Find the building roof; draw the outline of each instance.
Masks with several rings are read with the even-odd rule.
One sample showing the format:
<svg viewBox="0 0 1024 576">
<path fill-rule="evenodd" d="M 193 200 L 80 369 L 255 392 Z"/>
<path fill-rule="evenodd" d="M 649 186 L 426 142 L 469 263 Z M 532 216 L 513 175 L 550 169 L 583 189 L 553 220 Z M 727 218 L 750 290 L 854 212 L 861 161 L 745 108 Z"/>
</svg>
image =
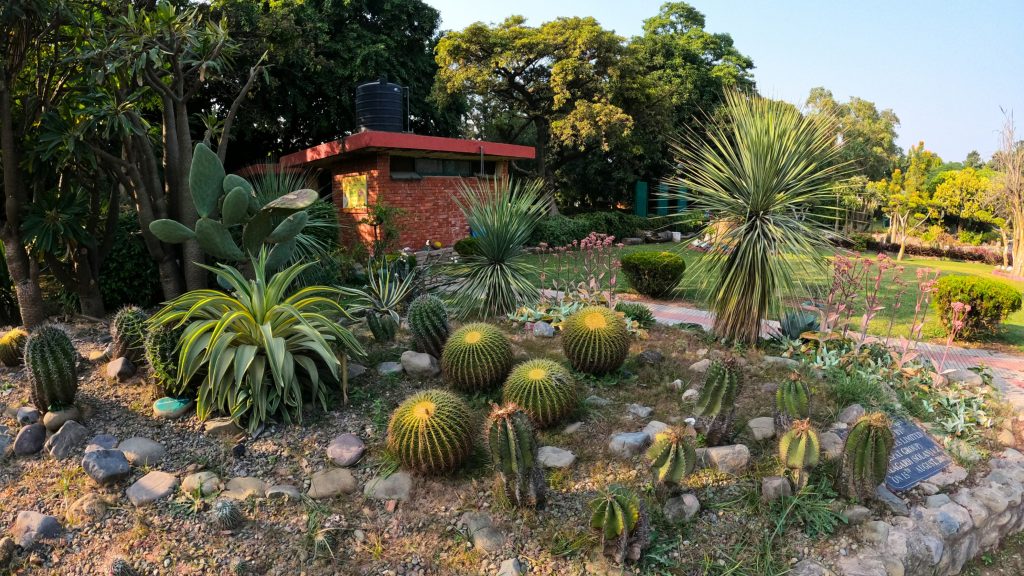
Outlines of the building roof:
<svg viewBox="0 0 1024 576">
<path fill-rule="evenodd" d="M 506 159 L 535 159 L 535 151 L 534 147 L 475 140 L 429 136 L 404 133 L 377 131 L 365 131 L 281 157 L 279 162 L 283 165 L 297 165 L 313 163 L 322 163 L 332 158 L 359 152 L 384 151 L 399 151 L 418 152 L 449 157 L 478 157 L 482 154 L 487 160 Z"/>
</svg>

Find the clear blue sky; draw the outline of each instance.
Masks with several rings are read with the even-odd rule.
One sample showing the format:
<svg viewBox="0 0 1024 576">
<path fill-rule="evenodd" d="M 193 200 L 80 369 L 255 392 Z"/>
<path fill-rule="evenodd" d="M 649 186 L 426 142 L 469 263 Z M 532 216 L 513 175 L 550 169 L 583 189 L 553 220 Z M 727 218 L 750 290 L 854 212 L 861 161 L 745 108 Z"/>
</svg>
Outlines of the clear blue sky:
<svg viewBox="0 0 1024 576">
<path fill-rule="evenodd" d="M 706 30 L 731 34 L 739 50 L 753 59 L 755 79 L 761 94 L 802 104 L 812 86 L 825 86 L 841 101 L 855 95 L 894 110 L 900 119 L 899 144 L 905 148 L 920 140 L 946 160 L 962 160 L 970 150 L 977 149 L 986 160 L 998 146 L 997 132 L 1003 122 L 1000 107 L 1016 111 L 1018 133 L 1024 130 L 1024 0 L 939 1 L 907 0 L 815 1 L 695 0 L 691 3 L 706 15 Z M 661 0 L 519 0 L 512 2 L 469 0 L 425 0 L 441 12 L 444 29 L 460 29 L 475 21 L 497 22 L 514 13 L 524 15 L 532 26 L 559 16 L 594 16 L 604 26 L 626 37 L 641 33 L 642 20 L 657 13 Z"/>
</svg>

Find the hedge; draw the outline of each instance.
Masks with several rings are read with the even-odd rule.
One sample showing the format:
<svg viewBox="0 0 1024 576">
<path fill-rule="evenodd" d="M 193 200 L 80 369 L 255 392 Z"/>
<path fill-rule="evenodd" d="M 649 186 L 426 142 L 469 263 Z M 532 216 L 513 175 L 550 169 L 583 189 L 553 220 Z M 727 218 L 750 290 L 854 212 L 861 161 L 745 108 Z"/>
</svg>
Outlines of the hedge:
<svg viewBox="0 0 1024 576">
<path fill-rule="evenodd" d="M 678 285 L 682 278 L 686 267 L 685 261 L 682 257 L 672 253 L 663 251 L 639 251 L 623 255 L 620 260 L 622 271 L 629 280 L 632 287 L 641 294 L 652 297 L 660 297 L 669 293 Z"/>
<path fill-rule="evenodd" d="M 982 246 L 950 246 L 944 249 L 938 246 L 915 245 L 908 243 L 905 247 L 905 255 L 939 258 L 962 261 L 977 262 L 999 266 L 1003 264 L 1002 253 Z M 894 255 L 899 252 L 899 244 L 875 241 L 870 235 L 862 234 L 854 234 L 847 240 L 839 243 L 843 246 L 860 252 L 867 251 L 885 252 Z"/>
<path fill-rule="evenodd" d="M 971 307 L 965 318 L 965 323 L 957 338 L 966 340 L 985 334 L 992 334 L 998 331 L 1001 323 L 1012 313 L 1022 309 L 1022 294 L 1011 285 L 995 280 L 974 276 L 955 276 L 943 276 L 938 280 L 934 302 L 941 322 L 948 332 L 951 328 L 952 302 L 961 302 Z"/>
<path fill-rule="evenodd" d="M 644 231 L 658 229 L 664 224 L 659 221 L 621 212 L 594 212 L 581 214 L 572 217 L 559 214 L 545 217 L 534 230 L 529 242 L 532 245 L 546 244 L 553 247 L 564 246 L 583 239 L 592 232 L 614 236 L 617 241 L 631 237 L 640 237 Z"/>
</svg>

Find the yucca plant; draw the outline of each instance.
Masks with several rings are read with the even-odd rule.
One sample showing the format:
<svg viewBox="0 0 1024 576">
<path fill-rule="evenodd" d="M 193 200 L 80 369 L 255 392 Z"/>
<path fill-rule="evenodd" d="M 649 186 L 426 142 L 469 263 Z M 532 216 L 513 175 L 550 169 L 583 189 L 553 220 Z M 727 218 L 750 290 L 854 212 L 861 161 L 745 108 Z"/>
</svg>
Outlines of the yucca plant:
<svg viewBox="0 0 1024 576">
<path fill-rule="evenodd" d="M 232 266 L 205 267 L 231 288 L 231 293 L 208 289 L 191 291 L 166 304 L 150 321 L 152 327 L 184 326 L 176 378 L 180 389 L 198 374 L 206 373 L 199 388 L 197 410 L 199 417 L 205 420 L 215 409 L 228 414 L 237 422 L 245 422 L 251 432 L 272 416 L 280 416 L 286 421 L 301 421 L 304 400 L 316 400 L 326 411 L 328 382 L 341 382 L 343 394 L 347 380 L 345 367 L 346 355 L 363 356 L 363 349 L 350 332 L 339 323 L 351 318 L 338 299 L 345 295 L 341 290 L 322 286 L 311 286 L 291 292 L 289 288 L 297 277 L 313 264 L 294 264 L 268 277 L 266 249 L 253 262 L 253 276 L 250 280 Z"/>
<path fill-rule="evenodd" d="M 458 281 L 454 302 L 456 310 L 463 317 L 471 315 L 496 316 L 514 312 L 521 304 L 537 302 L 540 292 L 530 277 L 535 267 L 527 261 L 524 247 L 534 229 L 548 211 L 548 197 L 542 191 L 541 180 L 516 180 L 495 178 L 481 180 L 475 185 L 464 184 L 456 200 L 470 227 L 476 234 L 478 250 L 476 254 L 461 257 L 458 262 L 449 267 L 449 273 Z"/>
<path fill-rule="evenodd" d="M 354 314 L 364 313 L 367 324 L 376 341 L 383 343 L 393 341 L 400 323 L 399 309 L 409 297 L 414 287 L 415 273 L 409 274 L 402 279 L 393 266 L 385 262 L 377 264 L 371 261 L 367 267 L 368 273 L 368 284 L 364 290 L 342 288 L 343 291 L 355 297 L 350 312 Z"/>
<path fill-rule="evenodd" d="M 621 485 L 612 485 L 597 496 L 590 504 L 591 512 L 591 528 L 600 532 L 604 553 L 620 563 L 626 560 L 638 561 L 649 544 L 649 522 L 643 501 L 631 491 Z"/>
<path fill-rule="evenodd" d="M 800 278 L 823 277 L 830 248 L 832 214 L 824 213 L 834 202 L 832 184 L 845 173 L 846 165 L 839 161 L 840 146 L 833 117 L 806 116 L 789 103 L 731 91 L 726 94 L 723 114 L 707 121 L 701 130 L 694 130 L 674 145 L 679 173 L 667 179 L 675 196 L 690 198 L 692 211 L 680 217 L 692 218 L 695 213 L 711 213 L 705 232 L 713 236 L 714 248 L 701 255 L 693 276 L 702 279 L 701 287 L 715 316 L 714 331 L 722 338 L 753 344 L 758 343 L 763 319 L 778 316 L 787 297 L 808 292 L 800 283 Z"/>
</svg>

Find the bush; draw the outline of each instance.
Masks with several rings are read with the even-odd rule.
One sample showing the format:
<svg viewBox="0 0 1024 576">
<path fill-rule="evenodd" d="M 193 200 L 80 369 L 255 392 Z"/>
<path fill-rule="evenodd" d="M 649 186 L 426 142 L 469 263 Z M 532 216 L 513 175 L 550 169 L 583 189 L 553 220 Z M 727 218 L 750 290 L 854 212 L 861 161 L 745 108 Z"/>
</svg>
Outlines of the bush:
<svg viewBox="0 0 1024 576">
<path fill-rule="evenodd" d="M 638 302 L 630 302 L 620 301 L 615 305 L 615 310 L 624 314 L 629 319 L 637 322 L 640 327 L 646 329 L 652 327 L 656 321 L 654 316 L 650 308 L 643 304 Z"/>
<path fill-rule="evenodd" d="M 939 258 L 961 261 L 980 262 L 993 265 L 1002 265 L 1002 255 L 1000 251 L 991 249 L 981 246 L 958 246 L 954 245 L 944 249 L 938 246 L 919 245 L 908 243 L 905 247 L 905 254 L 909 256 L 917 256 Z M 869 239 L 867 247 L 870 251 L 885 252 L 893 255 L 899 252 L 899 244 L 895 243 L 877 242 Z"/>
<path fill-rule="evenodd" d="M 621 267 L 634 289 L 641 294 L 652 297 L 658 297 L 668 294 L 678 285 L 682 278 L 686 267 L 685 260 L 680 256 L 669 252 L 641 251 L 628 254 L 621 256 Z"/>
<path fill-rule="evenodd" d="M 870 235 L 866 234 L 852 234 L 849 239 L 850 247 L 853 250 L 859 252 L 863 252 L 867 251 L 869 243 L 872 239 Z"/>
<path fill-rule="evenodd" d="M 455 252 L 462 256 L 470 256 L 479 254 L 479 239 L 472 237 L 466 237 L 455 242 L 453 246 Z"/>
<path fill-rule="evenodd" d="M 963 302 L 971 307 L 964 320 L 964 325 L 958 334 L 961 339 L 969 339 L 982 333 L 995 333 L 1009 314 L 1022 309 L 1022 295 L 1015 288 L 1006 283 L 990 279 L 973 276 L 943 276 L 938 281 L 934 302 L 940 316 L 941 321 L 946 330 L 950 331 L 951 306 L 953 302 Z"/>
<path fill-rule="evenodd" d="M 531 246 L 545 243 L 550 246 L 564 246 L 570 244 L 575 240 L 581 240 L 592 232 L 613 236 L 618 242 L 625 238 L 641 236 L 643 232 L 661 226 L 658 221 L 622 212 L 609 211 L 585 213 L 570 217 L 563 215 L 546 216 L 538 225 L 530 239 Z M 691 224 L 687 222 L 683 227 L 688 228 Z M 680 227 L 674 225 L 675 230 Z"/>
<path fill-rule="evenodd" d="M 128 305 L 136 305 L 144 309 L 160 302 L 162 295 L 158 271 L 143 241 L 136 213 L 120 214 L 112 246 L 101 268 L 99 279 L 99 288 L 105 307 L 109 310 L 119 309 Z"/>
<path fill-rule="evenodd" d="M 562 215 L 552 215 L 541 219 L 530 238 L 529 243 L 533 245 L 544 243 L 550 246 L 563 246 L 585 237 L 589 232 L 584 223 Z"/>
<path fill-rule="evenodd" d="M 985 234 L 982 232 L 974 232 L 966 230 L 961 230 L 957 236 L 958 241 L 964 244 L 974 246 L 978 246 L 982 244 Z"/>
</svg>

